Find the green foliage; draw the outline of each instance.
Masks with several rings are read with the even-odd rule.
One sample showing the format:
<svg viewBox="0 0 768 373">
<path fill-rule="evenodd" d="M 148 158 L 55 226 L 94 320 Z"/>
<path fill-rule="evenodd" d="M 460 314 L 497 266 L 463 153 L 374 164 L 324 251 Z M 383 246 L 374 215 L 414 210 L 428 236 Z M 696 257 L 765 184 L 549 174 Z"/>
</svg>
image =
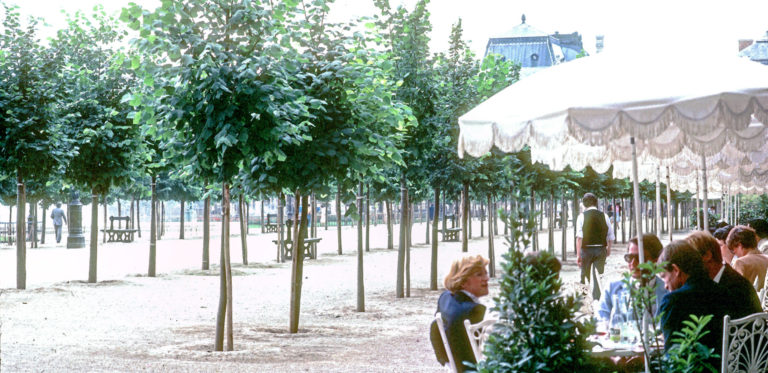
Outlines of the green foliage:
<svg viewBox="0 0 768 373">
<path fill-rule="evenodd" d="M 66 115 L 65 133 L 73 142 L 73 157 L 66 170 L 65 176 L 73 184 L 93 190 L 100 194 L 106 193 L 112 185 L 127 184 L 139 154 L 138 127 L 128 117 L 130 107 L 121 100 L 135 82 L 135 78 L 128 66 L 125 54 L 114 46 L 119 45 L 126 35 L 113 18 L 106 15 L 98 6 L 90 17 L 79 12 L 69 17 L 68 27 L 59 31 L 52 44 L 62 56 L 66 66 L 62 70 L 65 94 L 61 104 Z"/>
<path fill-rule="evenodd" d="M 512 250 L 504 255 L 505 260 L 502 264 L 504 272 L 500 282 L 501 294 L 494 299 L 496 304 L 494 310 L 499 312 L 499 320 L 485 345 L 486 360 L 477 363 L 477 372 L 587 372 L 593 369 L 585 352 L 591 347 L 585 338 L 595 329 L 592 321 L 577 321 L 575 315 L 581 304 L 581 299 L 571 295 L 564 295 L 561 290 L 562 281 L 559 277 L 559 263 L 555 257 L 545 252 L 537 256 L 525 256 L 522 251 Z M 524 229 L 513 229 L 513 238 L 509 245 L 516 248 L 520 242 L 527 248 L 531 235 Z M 515 218 L 509 222 L 515 224 Z"/>
<path fill-rule="evenodd" d="M 738 222 L 729 222 L 732 224 L 746 224 L 749 220 L 758 218 L 767 219 L 768 217 L 768 196 L 764 194 L 762 195 L 745 195 L 741 196 L 741 207 Z"/>
<path fill-rule="evenodd" d="M 304 135 L 306 142 L 285 145 L 286 162 L 263 167 L 252 161 L 251 172 L 257 174 L 265 172 L 279 180 L 277 187 L 308 192 L 330 193 L 330 182 L 341 179 L 355 181 L 370 179 L 383 180 L 383 169 L 389 165 L 404 166 L 400 148 L 404 135 L 413 121 L 409 108 L 395 99 L 397 83 L 392 77 L 393 65 L 376 44 L 379 35 L 372 31 L 350 35 L 346 31 L 351 25 L 326 23 L 329 2 L 317 0 L 310 3 L 301 3 L 296 20 L 291 29 L 295 30 L 293 37 L 301 52 L 297 57 L 302 79 L 295 81 L 293 86 L 300 91 L 310 104 L 306 121 L 312 123 Z"/>
<path fill-rule="evenodd" d="M 706 325 L 712 320 L 713 315 L 707 315 L 699 318 L 695 315 L 691 315 L 691 319 L 683 322 L 685 326 L 681 331 L 676 331 L 673 335 L 672 341 L 673 345 L 664 357 L 664 372 L 689 373 L 712 372 L 718 372 L 719 369 L 711 364 L 711 359 L 719 357 L 712 348 L 708 348 L 699 342 L 700 338 L 708 333 L 705 329 Z"/>
<path fill-rule="evenodd" d="M 43 185 L 60 173 L 71 154 L 67 149 L 68 143 L 62 132 L 59 108 L 56 104 L 60 93 L 60 78 L 58 74 L 62 62 L 56 49 L 42 45 L 37 36 L 38 18 L 29 18 L 26 27 L 22 27 L 18 8 L 3 4 L 3 31 L 0 35 L 0 178 L 5 179 L 11 178 L 18 173 L 22 181 L 36 181 Z"/>
<path fill-rule="evenodd" d="M 234 182 L 247 162 L 269 167 L 287 159 L 282 146 L 307 142 L 307 106 L 312 104 L 292 84 L 303 78 L 293 48 L 286 19 L 295 11 L 295 3 L 277 2 L 273 6 L 256 2 L 243 2 L 190 0 L 183 2 L 164 1 L 156 11 L 145 10 L 134 4 L 123 10 L 120 18 L 141 35 L 132 45 L 140 53 L 131 57 L 131 65 L 138 69 L 145 87 L 125 98 L 137 109 L 133 114 L 134 122 L 143 122 L 145 135 L 151 136 L 156 124 L 175 129 L 178 137 L 168 136 L 179 153 L 180 162 L 190 165 L 191 173 L 208 182 Z"/>
</svg>

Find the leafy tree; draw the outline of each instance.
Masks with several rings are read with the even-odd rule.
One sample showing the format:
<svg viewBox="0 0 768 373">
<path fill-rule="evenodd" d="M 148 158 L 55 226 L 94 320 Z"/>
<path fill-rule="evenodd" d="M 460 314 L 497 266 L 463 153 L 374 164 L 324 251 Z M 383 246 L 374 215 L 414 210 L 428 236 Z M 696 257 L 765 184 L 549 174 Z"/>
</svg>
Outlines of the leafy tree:
<svg viewBox="0 0 768 373">
<path fill-rule="evenodd" d="M 434 117 L 436 112 L 435 103 L 437 99 L 435 85 L 435 75 L 430 58 L 428 33 L 432 30 L 427 9 L 428 0 L 419 0 L 411 13 L 401 6 L 393 10 L 388 0 L 373 0 L 380 13 L 375 23 L 382 32 L 390 58 L 394 62 L 393 79 L 399 82 L 396 98 L 411 108 L 418 125 L 410 129 L 402 147 L 404 151 L 404 164 L 396 167 L 400 177 L 402 222 L 408 222 L 409 188 L 424 188 L 429 175 L 427 165 L 431 159 L 430 154 L 434 147 L 432 134 L 436 133 Z M 398 252 L 396 295 L 399 298 L 410 294 L 409 250 L 407 246 L 408 240 L 408 224 L 400 223 L 400 243 Z"/>
<path fill-rule="evenodd" d="M 242 167 L 250 166 L 255 180 L 263 181 L 268 175 L 255 172 L 285 161 L 284 145 L 304 142 L 309 123 L 299 118 L 306 118 L 307 99 L 291 86 L 300 78 L 288 31 L 286 19 L 290 17 L 295 8 L 295 3 L 269 3 L 191 0 L 184 2 L 164 1 L 156 11 L 144 10 L 135 5 L 123 10 L 120 18 L 141 33 L 133 46 L 150 56 L 142 60 L 140 54 L 132 58 L 133 65 L 143 67 L 144 83 L 151 87 L 151 98 L 136 91 L 130 99 L 141 106 L 135 114 L 134 120 L 174 127 L 178 133 L 179 155 L 189 164 L 190 172 L 206 183 L 222 184 L 222 256 L 220 296 L 215 343 L 215 351 L 223 350 L 225 320 L 227 325 L 227 350 L 233 350 L 231 269 L 229 261 L 229 205 L 230 185 L 236 181 Z"/>
<path fill-rule="evenodd" d="M 359 185 L 371 178 L 378 178 L 386 164 L 402 164 L 402 158 L 397 145 L 410 121 L 410 110 L 401 103 L 394 100 L 395 82 L 389 78 L 392 66 L 383 53 L 376 51 L 374 43 L 375 35 L 359 33 L 347 36 L 344 25 L 327 23 L 328 1 L 300 2 L 297 21 L 291 28 L 297 30 L 294 41 L 301 52 L 296 58 L 301 72 L 295 86 L 302 91 L 310 105 L 306 119 L 313 123 L 305 134 L 305 143 L 285 145 L 286 162 L 270 165 L 251 161 L 251 180 L 256 180 L 259 174 L 267 174 L 267 181 L 277 180 L 284 189 L 294 191 L 302 216 L 309 208 L 308 197 L 312 192 L 325 194 L 333 191 L 329 188 L 334 181 Z M 295 333 L 298 329 L 303 267 L 302 245 L 307 222 L 302 218 L 293 242 L 290 332 Z M 364 312 L 363 251 L 358 247 L 358 311 Z M 346 210 L 359 217 L 361 205 Z M 347 190 L 354 189 L 348 184 Z"/>
<path fill-rule="evenodd" d="M 17 193 L 17 289 L 26 289 L 26 264 L 25 219 L 25 183 L 34 182 L 44 185 L 69 157 L 57 113 L 58 71 L 61 62 L 55 48 L 44 47 L 37 38 L 38 18 L 30 18 L 25 28 L 21 25 L 18 7 L 3 4 L 3 32 L 0 36 L 0 127 L 0 175 L 16 175 Z"/>
<path fill-rule="evenodd" d="M 59 31 L 52 45 L 62 53 L 66 66 L 62 71 L 66 84 L 62 107 L 67 114 L 65 132 L 74 142 L 74 155 L 66 170 L 65 176 L 72 184 L 89 189 L 92 194 L 92 210 L 89 269 L 88 282 L 97 282 L 98 212 L 98 195 L 106 195 L 110 187 L 128 182 L 134 164 L 136 164 L 138 127 L 128 118 L 130 107 L 120 101 L 135 81 L 124 54 L 118 46 L 127 33 L 119 28 L 115 20 L 98 7 L 90 17 L 78 12 L 68 18 L 68 27 Z"/>
</svg>

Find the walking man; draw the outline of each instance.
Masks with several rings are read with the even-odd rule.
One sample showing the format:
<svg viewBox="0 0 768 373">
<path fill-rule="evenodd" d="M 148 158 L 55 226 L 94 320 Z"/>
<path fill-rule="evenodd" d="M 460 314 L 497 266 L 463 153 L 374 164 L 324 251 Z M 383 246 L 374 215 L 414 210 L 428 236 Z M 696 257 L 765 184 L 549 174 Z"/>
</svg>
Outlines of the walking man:
<svg viewBox="0 0 768 373">
<path fill-rule="evenodd" d="M 584 207 L 583 213 L 579 215 L 576 225 L 576 238 L 577 262 L 581 269 L 581 284 L 585 283 L 585 280 L 590 278 L 593 264 L 599 274 L 603 274 L 607 256 L 610 255 L 612 242 L 615 238 L 612 226 L 608 217 L 603 213 L 597 210 L 597 205 L 598 201 L 595 195 L 591 193 L 586 193 L 581 200 Z M 600 293 L 598 290 L 594 295 L 595 300 L 600 299 Z"/>
<path fill-rule="evenodd" d="M 54 227 L 56 240 L 57 243 L 60 243 L 61 238 L 62 234 L 62 223 L 66 223 L 66 216 L 64 212 L 61 208 L 61 203 L 57 202 L 56 207 L 52 210 L 51 217 L 53 220 Z"/>
</svg>

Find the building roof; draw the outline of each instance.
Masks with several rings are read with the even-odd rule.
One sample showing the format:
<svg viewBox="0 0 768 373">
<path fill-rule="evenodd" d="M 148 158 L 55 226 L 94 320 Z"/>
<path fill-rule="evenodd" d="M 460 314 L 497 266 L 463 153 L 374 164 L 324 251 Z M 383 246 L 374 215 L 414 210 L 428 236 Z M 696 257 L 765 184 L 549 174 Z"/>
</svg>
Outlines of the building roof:
<svg viewBox="0 0 768 373">
<path fill-rule="evenodd" d="M 763 64 L 768 65 L 768 31 L 765 36 L 751 45 L 745 48 L 739 52 L 739 56 L 746 57 L 750 58 L 752 60 Z"/>
<path fill-rule="evenodd" d="M 530 68 L 540 68 L 550 66 L 575 59 L 583 49 L 581 37 L 577 32 L 566 34 L 549 34 L 539 30 L 527 24 L 524 14 L 521 23 L 502 35 L 490 38 L 487 45 L 485 55 L 493 53 L 502 55 L 504 59 L 519 63 L 523 69 Z"/>
</svg>

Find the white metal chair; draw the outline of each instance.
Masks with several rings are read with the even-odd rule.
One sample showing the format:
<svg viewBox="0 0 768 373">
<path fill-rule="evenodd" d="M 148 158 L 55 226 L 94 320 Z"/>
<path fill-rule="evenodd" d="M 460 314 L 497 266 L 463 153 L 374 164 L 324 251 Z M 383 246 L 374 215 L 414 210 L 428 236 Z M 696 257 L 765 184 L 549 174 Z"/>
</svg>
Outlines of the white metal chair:
<svg viewBox="0 0 768 373">
<path fill-rule="evenodd" d="M 469 320 L 465 318 L 464 324 L 476 361 L 484 360 L 483 346 L 493 328 L 493 325 L 498 321 L 494 319 L 487 319 L 475 324 L 471 324 Z"/>
<path fill-rule="evenodd" d="M 445 330 L 444 321 L 443 321 L 441 313 L 437 312 L 435 318 L 440 334 L 449 362 L 449 366 L 452 372 L 456 373 L 457 371 L 456 364 L 454 360 L 452 352 L 449 345 Z"/>
<path fill-rule="evenodd" d="M 722 356 L 721 373 L 740 372 L 768 372 L 768 313 L 756 313 L 733 321 L 727 314 L 723 320 L 723 335 Z"/>
</svg>

